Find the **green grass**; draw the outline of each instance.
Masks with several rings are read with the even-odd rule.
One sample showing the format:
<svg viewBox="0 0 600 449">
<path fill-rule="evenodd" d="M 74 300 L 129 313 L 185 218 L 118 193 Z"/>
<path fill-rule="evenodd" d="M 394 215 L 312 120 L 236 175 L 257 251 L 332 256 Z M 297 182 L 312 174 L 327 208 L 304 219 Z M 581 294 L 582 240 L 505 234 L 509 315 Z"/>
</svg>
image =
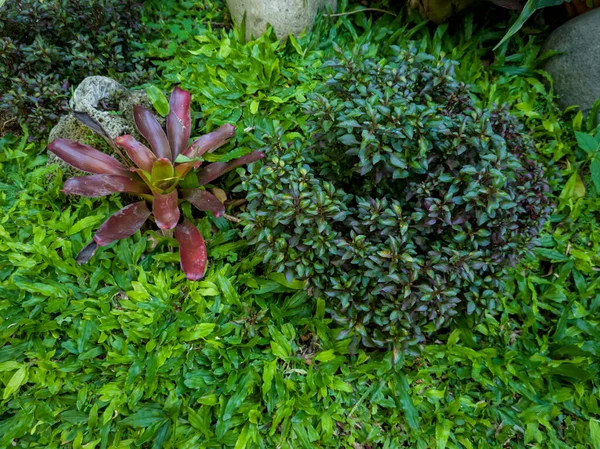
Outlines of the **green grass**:
<svg viewBox="0 0 600 449">
<path fill-rule="evenodd" d="M 304 120 L 302 101 L 324 77 L 319 65 L 331 55 L 333 45 L 348 46 L 354 41 L 375 43 L 384 56 L 387 46 L 410 38 L 432 54 L 444 51 L 461 62 L 457 76 L 469 81 L 480 102 L 508 102 L 531 131 L 548 163 L 559 208 L 541 237 L 542 246 L 515 270 L 510 291 L 497 293 L 504 312 L 474 324 L 465 318 L 424 347 L 418 356 L 356 348 L 352 353 L 326 312 L 326 302 L 308 296 L 300 282 L 289 284 L 280 276 L 266 274 L 231 222 L 204 218 L 200 227 L 219 229 L 208 243 L 210 265 L 205 279 L 196 283 L 186 282 L 174 255 L 161 250 L 177 243 L 150 230 L 100 250 L 90 265 L 78 266 L 73 259 L 105 217 L 122 206 L 118 197 L 97 200 L 64 198 L 56 166 L 46 166 L 44 146 L 5 136 L 0 144 L 0 447 L 30 448 L 326 448 L 600 448 L 599 367 L 600 357 L 600 255 L 599 202 L 586 170 L 581 171 L 587 195 L 562 190 L 582 156 L 573 136 L 572 114 L 560 114 L 536 69 L 540 40 L 516 37 L 493 57 L 489 50 L 506 30 L 506 26 L 476 26 L 468 17 L 458 32 L 430 28 L 405 17 L 373 20 L 362 14 L 320 21 L 312 35 L 278 44 L 269 36 L 245 44 L 237 33 L 207 24 L 227 22 L 214 3 L 161 2 L 161 6 L 147 6 L 156 41 L 147 44 L 148 56 L 156 60 L 164 89 L 176 83 L 192 91 L 199 133 L 231 120 L 238 125 L 237 141 L 222 151 L 258 149 L 272 130 L 301 134 Z M 229 191 L 237 185 L 238 177 L 232 173 L 221 186 Z"/>
</svg>

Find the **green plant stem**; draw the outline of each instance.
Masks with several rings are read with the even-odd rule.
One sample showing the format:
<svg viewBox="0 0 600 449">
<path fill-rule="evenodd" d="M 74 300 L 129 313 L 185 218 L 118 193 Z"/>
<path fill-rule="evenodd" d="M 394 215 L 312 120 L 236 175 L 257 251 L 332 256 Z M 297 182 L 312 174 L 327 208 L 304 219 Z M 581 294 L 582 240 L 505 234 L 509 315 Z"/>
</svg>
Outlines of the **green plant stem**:
<svg viewBox="0 0 600 449">
<path fill-rule="evenodd" d="M 337 17 L 350 15 L 361 12 L 368 12 L 372 11 L 377 12 L 381 12 L 387 14 L 389 14 L 395 17 L 397 14 L 387 10 L 376 8 L 365 8 L 363 9 L 341 13 L 328 14 L 324 14 L 324 16 L 329 17 Z"/>
</svg>

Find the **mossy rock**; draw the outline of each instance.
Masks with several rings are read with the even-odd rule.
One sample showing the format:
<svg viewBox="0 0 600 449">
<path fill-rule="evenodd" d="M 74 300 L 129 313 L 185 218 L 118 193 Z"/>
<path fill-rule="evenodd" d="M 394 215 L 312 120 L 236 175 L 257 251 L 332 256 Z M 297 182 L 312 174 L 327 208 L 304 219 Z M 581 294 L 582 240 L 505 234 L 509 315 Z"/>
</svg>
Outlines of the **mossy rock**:
<svg viewBox="0 0 600 449">
<path fill-rule="evenodd" d="M 138 104 L 152 110 L 152 105 L 144 90 L 131 91 L 110 78 L 99 76 L 87 77 L 77 88 L 69 104 L 72 111 L 84 112 L 88 114 L 102 125 L 112 139 L 125 134 L 130 134 L 137 138 L 141 139 L 133 121 L 133 105 Z M 92 146 L 113 156 L 120 160 L 119 155 L 115 154 L 114 150 L 88 128 L 76 119 L 71 113 L 61 119 L 50 132 L 48 141 L 51 142 L 58 138 L 65 138 L 77 141 Z M 54 154 L 50 153 L 48 164 L 59 164 L 67 176 L 76 176 L 84 174 L 60 160 Z"/>
</svg>

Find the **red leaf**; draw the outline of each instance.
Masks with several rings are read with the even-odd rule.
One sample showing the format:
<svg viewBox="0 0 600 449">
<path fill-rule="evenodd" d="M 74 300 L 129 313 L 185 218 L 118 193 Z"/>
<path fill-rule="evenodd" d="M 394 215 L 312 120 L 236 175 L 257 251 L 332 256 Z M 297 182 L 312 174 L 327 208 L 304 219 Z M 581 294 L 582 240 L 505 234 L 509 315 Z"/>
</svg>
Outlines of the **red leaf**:
<svg viewBox="0 0 600 449">
<path fill-rule="evenodd" d="M 147 207 L 145 201 L 140 201 L 129 205 L 121 209 L 106 220 L 99 228 L 94 237 L 94 241 L 100 246 L 105 246 L 113 242 L 130 236 L 140 229 L 151 213 Z"/>
<path fill-rule="evenodd" d="M 180 217 L 180 213 L 178 205 L 178 195 L 177 190 L 174 190 L 170 193 L 165 195 L 154 192 L 153 212 L 156 222 L 159 228 L 164 230 L 173 229 L 177 224 Z"/>
<path fill-rule="evenodd" d="M 180 248 L 180 256 L 181 266 L 188 280 L 195 281 L 200 280 L 204 275 L 207 262 L 207 252 L 205 244 L 201 234 L 195 226 L 185 218 L 175 229 L 175 237 L 179 244 Z"/>
<path fill-rule="evenodd" d="M 136 140 L 135 138 L 130 135 L 124 135 L 116 138 L 115 143 L 126 151 L 129 157 L 136 165 L 138 167 L 147 172 L 150 172 L 154 163 L 157 159 L 153 152 L 144 145 Z"/>
<path fill-rule="evenodd" d="M 265 154 L 261 151 L 254 151 L 237 159 L 227 162 L 219 162 L 213 163 L 203 168 L 198 171 L 198 180 L 200 185 L 204 185 L 209 183 L 215 179 L 232 170 L 243 165 L 253 162 L 260 159 L 264 158 Z"/>
<path fill-rule="evenodd" d="M 70 178 L 64 184 L 62 191 L 63 193 L 90 197 L 97 197 L 106 196 L 115 193 L 135 193 L 139 194 L 150 193 L 150 191 L 146 185 L 136 180 L 121 176 L 100 174 L 101 175 L 93 175 Z"/>
<path fill-rule="evenodd" d="M 134 105 L 133 110 L 134 119 L 137 128 L 142 136 L 147 140 L 156 156 L 160 158 L 165 158 L 172 160 L 171 150 L 165 133 L 157 119 L 152 113 L 141 106 L 137 105 Z"/>
<path fill-rule="evenodd" d="M 181 189 L 182 199 L 189 201 L 194 206 L 201 211 L 209 211 L 216 217 L 221 217 L 225 211 L 224 205 L 212 194 L 204 190 L 198 189 Z"/>
<path fill-rule="evenodd" d="M 68 164 L 80 170 L 91 173 L 117 175 L 133 178 L 136 177 L 126 167 L 114 158 L 91 147 L 68 139 L 59 138 L 48 145 L 48 150 Z"/>
<path fill-rule="evenodd" d="M 228 124 L 224 124 L 216 130 L 210 133 L 201 136 L 196 140 L 181 154 L 192 159 L 200 156 L 207 152 L 211 152 L 225 144 L 235 135 L 235 126 Z M 196 168 L 200 165 L 200 161 L 194 164 Z"/>
<path fill-rule="evenodd" d="M 191 121 L 190 102 L 191 98 L 190 93 L 176 86 L 172 91 L 169 103 L 170 111 L 166 120 L 168 139 L 173 155 L 173 160 L 175 160 L 178 154 L 186 149 L 187 144 L 190 137 L 191 128 Z"/>
</svg>

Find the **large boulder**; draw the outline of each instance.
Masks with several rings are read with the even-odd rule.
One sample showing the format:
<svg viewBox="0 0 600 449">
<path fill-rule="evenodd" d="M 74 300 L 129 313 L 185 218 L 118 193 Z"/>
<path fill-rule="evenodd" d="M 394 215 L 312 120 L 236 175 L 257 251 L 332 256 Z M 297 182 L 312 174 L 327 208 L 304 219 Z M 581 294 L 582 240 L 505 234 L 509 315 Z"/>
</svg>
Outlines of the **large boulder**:
<svg viewBox="0 0 600 449">
<path fill-rule="evenodd" d="M 557 51 L 562 53 L 548 59 L 543 68 L 552 76 L 556 93 L 559 95 L 559 105 L 564 108 L 574 105 L 579 105 L 585 114 L 589 111 L 596 99 L 600 98 L 600 9 L 596 9 L 571 20 L 555 30 L 549 37 L 544 46 L 543 51 Z"/>
<path fill-rule="evenodd" d="M 258 37 L 265 32 L 268 23 L 272 25 L 278 38 L 285 38 L 290 34 L 297 36 L 301 34 L 303 30 L 311 28 L 315 19 L 318 10 L 328 6 L 335 10 L 338 0 L 227 0 L 228 7 L 236 23 L 241 24 L 246 13 L 246 38 Z"/>
</svg>

